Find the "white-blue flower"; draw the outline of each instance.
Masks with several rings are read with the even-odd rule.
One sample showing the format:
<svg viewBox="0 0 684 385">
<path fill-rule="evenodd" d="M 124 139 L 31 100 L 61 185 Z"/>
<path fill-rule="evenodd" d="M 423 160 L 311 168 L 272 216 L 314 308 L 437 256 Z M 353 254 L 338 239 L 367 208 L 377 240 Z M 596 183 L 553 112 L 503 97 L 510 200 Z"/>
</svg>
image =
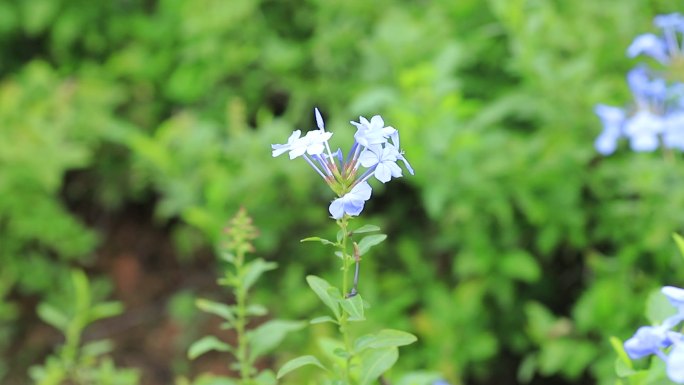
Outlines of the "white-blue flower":
<svg viewBox="0 0 684 385">
<path fill-rule="evenodd" d="M 667 64 L 670 60 L 665 41 L 657 35 L 650 33 L 643 34 L 636 37 L 628 48 L 627 53 L 629 57 L 635 57 L 641 54 L 644 54 L 652 57 L 663 64 Z"/>
<path fill-rule="evenodd" d="M 622 126 L 625 120 L 625 114 L 623 109 L 616 107 L 599 104 L 595 108 L 595 112 L 602 122 L 604 129 L 595 142 L 595 147 L 600 154 L 605 155 L 609 155 L 616 151 L 618 140 L 622 134 Z"/>
<path fill-rule="evenodd" d="M 372 191 L 371 186 L 366 182 L 361 182 L 355 186 L 347 193 L 343 196 L 334 200 L 329 207 L 329 212 L 334 219 L 339 219 L 343 217 L 345 213 L 351 216 L 356 216 L 360 214 L 364 207 L 366 201 L 370 198 Z"/>
<path fill-rule="evenodd" d="M 303 137 L 301 137 L 301 130 L 296 130 L 289 136 L 287 144 L 272 144 L 272 156 L 276 157 L 288 151 L 290 159 L 294 159 L 306 153 L 310 155 L 321 155 L 325 150 L 325 145 L 332 135 L 332 133 L 319 130 L 310 131 Z"/>
<path fill-rule="evenodd" d="M 350 123 L 357 127 L 357 131 L 354 136 L 356 142 L 365 147 L 373 145 L 382 144 L 386 143 L 388 138 L 398 131 L 391 126 L 385 127 L 384 125 L 384 121 L 380 115 L 374 115 L 369 122 L 365 117 L 360 117 L 360 121 L 358 122 L 351 121 Z"/>
<path fill-rule="evenodd" d="M 398 150 L 392 145 L 388 143 L 384 147 L 380 145 L 373 145 L 363 150 L 359 157 L 359 161 L 362 166 L 368 168 L 374 167 L 373 175 L 381 182 L 386 184 L 392 177 L 396 178 L 402 176 L 402 170 L 396 163 L 399 156 Z"/>
</svg>

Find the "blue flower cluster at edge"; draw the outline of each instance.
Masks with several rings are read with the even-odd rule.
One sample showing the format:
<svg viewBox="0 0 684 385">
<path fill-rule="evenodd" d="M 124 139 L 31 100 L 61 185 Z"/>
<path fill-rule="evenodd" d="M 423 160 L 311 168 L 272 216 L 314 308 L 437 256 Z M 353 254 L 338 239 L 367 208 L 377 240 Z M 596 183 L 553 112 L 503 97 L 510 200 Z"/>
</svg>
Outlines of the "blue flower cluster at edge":
<svg viewBox="0 0 684 385">
<path fill-rule="evenodd" d="M 625 352 L 633 359 L 638 359 L 651 355 L 655 355 L 662 359 L 666 364 L 666 368 L 667 376 L 673 381 L 677 383 L 684 383 L 684 335 L 680 332 L 672 330 L 684 320 L 684 289 L 670 286 L 665 286 L 660 290 L 667 298 L 672 305 L 677 309 L 677 314 L 665 319 L 661 325 L 657 326 L 644 326 L 639 328 L 634 335 L 624 343 Z"/>
<path fill-rule="evenodd" d="M 603 131 L 595 141 L 596 150 L 604 155 L 611 155 L 617 148 L 619 139 L 623 137 L 628 138 L 631 150 L 639 152 L 651 152 L 662 146 L 673 149 L 684 150 L 684 83 L 677 80 L 677 72 L 684 64 L 683 36 L 684 32 L 684 17 L 678 13 L 655 16 L 654 23 L 660 30 L 660 35 L 648 33 L 637 36 L 627 50 L 627 56 L 632 57 L 643 55 L 653 58 L 659 64 L 660 70 L 641 64 L 627 74 L 627 81 L 634 98 L 634 103 L 627 108 L 611 106 L 600 104 L 595 107 L 595 112 L 603 123 Z"/>
<path fill-rule="evenodd" d="M 397 163 L 401 160 L 407 170 L 413 175 L 413 170 L 400 149 L 398 130 L 390 126 L 385 126 L 384 120 L 377 114 L 369 120 L 361 116 L 358 122 L 349 122 L 357 128 L 354 137 L 355 141 L 347 155 L 343 155 L 341 148 L 332 153 L 328 142 L 333 134 L 325 130 L 325 125 L 319 110 L 315 108 L 315 116 L 318 129 L 309 131 L 303 137 L 300 130 L 295 130 L 284 144 L 272 144 L 273 158 L 288 152 L 290 159 L 301 157 L 319 174 L 333 191 L 337 194 L 338 198 L 332 201 L 329 207 L 329 212 L 334 219 L 341 219 L 344 215 L 355 216 L 360 214 L 371 195 L 372 189 L 368 181 L 372 176 L 383 183 L 402 176 L 402 170 Z"/>
</svg>

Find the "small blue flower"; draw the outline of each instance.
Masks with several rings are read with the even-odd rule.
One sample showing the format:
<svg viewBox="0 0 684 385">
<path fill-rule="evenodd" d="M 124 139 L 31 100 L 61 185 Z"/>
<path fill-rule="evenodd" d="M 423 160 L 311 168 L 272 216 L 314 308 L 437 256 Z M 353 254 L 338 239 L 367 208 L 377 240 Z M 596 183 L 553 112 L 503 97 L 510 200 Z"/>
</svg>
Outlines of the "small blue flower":
<svg viewBox="0 0 684 385">
<path fill-rule="evenodd" d="M 369 122 L 365 117 L 360 117 L 360 121 L 358 122 L 351 121 L 350 123 L 357 127 L 357 131 L 354 136 L 356 142 L 365 147 L 368 147 L 372 145 L 383 144 L 387 142 L 387 138 L 388 138 L 398 131 L 391 126 L 385 127 L 384 125 L 384 121 L 380 115 L 374 115 Z"/>
<path fill-rule="evenodd" d="M 366 200 L 370 198 L 372 190 L 367 181 L 370 177 L 374 176 L 383 183 L 402 176 L 402 170 L 397 164 L 398 159 L 402 161 L 412 175 L 414 171 L 399 149 L 399 135 L 396 129 L 385 125 L 384 120 L 377 114 L 369 120 L 361 116 L 359 122 L 351 122 L 357 129 L 354 143 L 345 159 L 340 148 L 333 153 L 328 142 L 333 134 L 325 130 L 325 123 L 319 110 L 315 108 L 314 113 L 318 130 L 309 131 L 303 138 L 300 130 L 293 131 L 286 144 L 272 144 L 272 156 L 277 157 L 288 151 L 290 159 L 301 157 L 318 173 L 325 182 L 339 197 L 330 203 L 329 210 L 333 218 L 339 219 L 346 215 L 353 216 L 359 215 L 363 208 Z M 367 168 L 362 173 L 360 167 Z"/>
<path fill-rule="evenodd" d="M 334 219 L 340 219 L 346 214 L 352 216 L 356 216 L 360 214 L 364 207 L 366 201 L 370 198 L 372 190 L 370 185 L 366 182 L 361 182 L 355 186 L 347 193 L 343 196 L 334 200 L 329 207 L 329 212 Z"/>
<path fill-rule="evenodd" d="M 672 343 L 668 337 L 665 329 L 659 327 L 647 326 L 643 326 L 638 329 L 634 336 L 624 342 L 624 348 L 628 355 L 633 359 L 637 359 L 645 357 L 652 354 L 656 354 L 664 358 L 663 352 L 659 349 L 670 346 Z"/>
<path fill-rule="evenodd" d="M 622 126 L 625 120 L 625 114 L 622 108 L 598 104 L 595 108 L 595 112 L 602 122 L 604 129 L 595 142 L 595 147 L 600 154 L 604 155 L 609 155 L 616 151 L 618 139 L 622 136 Z"/>
<path fill-rule="evenodd" d="M 668 54 L 666 45 L 663 39 L 652 33 L 646 33 L 648 34 L 643 34 L 637 37 L 628 48 L 627 52 L 629 57 L 635 57 L 639 55 L 644 54 L 652 57 L 661 63 L 664 64 L 668 63 L 670 59 Z"/>
<path fill-rule="evenodd" d="M 666 372 L 668 377 L 673 381 L 677 383 L 684 383 L 684 341 L 681 341 L 681 335 L 679 335 L 679 340 L 675 342 L 674 346 L 666 360 Z"/>
<path fill-rule="evenodd" d="M 392 177 L 397 178 L 402 176 L 402 170 L 396 163 L 398 159 L 399 153 L 395 147 L 388 143 L 383 147 L 380 145 L 373 145 L 362 151 L 359 157 L 359 161 L 362 166 L 368 168 L 373 168 L 374 170 L 373 174 L 380 182 L 385 183 L 389 181 Z"/>
<path fill-rule="evenodd" d="M 440 379 L 440 380 L 435 381 L 430 385 L 450 385 L 446 380 Z"/>
<path fill-rule="evenodd" d="M 303 137 L 301 137 L 301 131 L 296 129 L 288 139 L 287 144 L 272 144 L 272 156 L 276 157 L 289 150 L 290 159 L 294 159 L 305 154 L 314 155 L 321 155 L 325 150 L 325 145 L 332 135 L 332 133 L 319 130 L 310 131 Z"/>
<path fill-rule="evenodd" d="M 664 286 L 661 290 L 662 294 L 666 296 L 670 303 L 680 311 L 684 311 L 684 289 L 679 288 L 671 286 Z"/>
<path fill-rule="evenodd" d="M 664 122 L 663 143 L 665 147 L 672 148 L 684 151 L 684 111 L 676 111 L 669 114 L 664 117 Z"/>
<path fill-rule="evenodd" d="M 629 137 L 632 150 L 639 152 L 650 152 L 656 150 L 659 144 L 658 135 L 663 132 L 664 126 L 662 117 L 654 114 L 647 110 L 643 110 L 638 112 L 625 123 L 624 129 L 625 135 Z"/>
</svg>

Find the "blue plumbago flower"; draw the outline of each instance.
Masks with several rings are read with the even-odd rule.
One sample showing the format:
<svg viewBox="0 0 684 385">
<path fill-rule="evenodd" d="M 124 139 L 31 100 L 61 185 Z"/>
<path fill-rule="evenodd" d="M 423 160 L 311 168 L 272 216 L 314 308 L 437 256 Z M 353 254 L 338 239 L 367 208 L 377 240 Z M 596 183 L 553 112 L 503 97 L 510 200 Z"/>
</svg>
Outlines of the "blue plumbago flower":
<svg viewBox="0 0 684 385">
<path fill-rule="evenodd" d="M 643 358 L 653 354 L 662 359 L 666 364 L 666 372 L 668 377 L 676 383 L 684 384 L 684 335 L 677 331 L 672 330 L 684 320 L 684 289 L 671 286 L 665 286 L 661 290 L 673 306 L 677 308 L 678 312 L 664 320 L 660 326 L 646 326 L 640 327 L 634 335 L 624 342 L 624 348 L 628 355 L 633 359 Z"/>
<path fill-rule="evenodd" d="M 639 359 L 654 354 L 661 356 L 664 360 L 666 357 L 660 349 L 668 347 L 672 344 L 667 335 L 667 329 L 659 327 L 643 326 L 638 329 L 634 336 L 627 340 L 624 344 L 625 350 L 632 359 Z"/>
<path fill-rule="evenodd" d="M 356 216 L 360 214 L 364 207 L 366 201 L 370 198 L 372 190 L 370 186 L 367 182 L 361 182 L 353 187 L 351 191 L 336 199 L 330 204 L 329 209 L 331 216 L 335 219 L 340 219 L 346 214 L 352 216 Z"/>
<path fill-rule="evenodd" d="M 622 135 L 622 126 L 625 120 L 625 113 L 621 108 L 599 104 L 595 108 L 595 112 L 599 117 L 603 123 L 604 129 L 595 142 L 595 146 L 598 152 L 604 155 L 611 155 L 616 149 L 618 140 Z"/>
<path fill-rule="evenodd" d="M 310 131 L 302 138 L 300 130 L 294 131 L 285 144 L 272 144 L 272 156 L 276 157 L 288 152 L 291 160 L 301 156 L 319 174 L 338 197 L 329 205 L 329 212 L 334 219 L 342 219 L 345 215 L 356 216 L 360 214 L 371 195 L 372 189 L 368 181 L 373 176 L 384 184 L 393 178 L 402 177 L 402 170 L 396 162 L 401 161 L 412 176 L 413 170 L 399 147 L 399 133 L 395 128 L 385 125 L 384 120 L 377 114 L 369 120 L 361 116 L 358 122 L 350 122 L 358 129 L 354 136 L 355 142 L 345 158 L 340 148 L 332 153 L 328 142 L 333 134 L 325 130 L 325 123 L 318 109 L 314 109 L 317 129 Z"/>
<path fill-rule="evenodd" d="M 645 55 L 653 58 L 662 65 L 663 69 L 657 71 L 643 65 L 639 65 L 627 74 L 627 82 L 634 97 L 634 103 L 627 108 L 612 107 L 597 105 L 595 111 L 605 128 L 594 143 L 598 152 L 604 155 L 609 155 L 615 152 L 619 138 L 628 138 L 632 150 L 638 152 L 651 152 L 661 147 L 684 150 L 684 84 L 674 80 L 669 72 L 676 62 L 681 64 L 684 60 L 684 51 L 680 42 L 684 33 L 684 16 L 676 13 L 654 17 L 654 24 L 661 30 L 660 34 L 648 33 L 637 36 L 627 50 L 627 54 L 630 58 Z"/>
</svg>

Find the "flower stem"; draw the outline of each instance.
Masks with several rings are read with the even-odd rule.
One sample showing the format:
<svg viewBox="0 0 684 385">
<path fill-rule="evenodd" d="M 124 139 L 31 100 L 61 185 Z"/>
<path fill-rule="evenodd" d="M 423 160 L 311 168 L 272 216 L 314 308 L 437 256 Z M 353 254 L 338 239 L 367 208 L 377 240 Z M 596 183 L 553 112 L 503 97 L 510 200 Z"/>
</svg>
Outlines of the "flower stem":
<svg viewBox="0 0 684 385">
<path fill-rule="evenodd" d="M 343 234 L 340 247 L 342 252 L 342 295 L 346 296 L 349 288 L 348 279 L 349 268 L 350 264 L 348 260 L 352 257 L 348 254 L 347 249 L 348 239 L 350 238 L 350 234 L 348 230 L 348 223 L 350 218 L 348 215 L 344 215 L 342 219 L 338 221 L 340 227 Z M 349 315 L 343 311 L 339 320 L 340 330 L 343 337 L 345 349 L 347 353 L 346 367 L 344 369 L 344 378 L 346 384 L 351 384 L 350 371 L 351 361 L 353 357 L 352 352 L 351 340 L 348 325 L 349 325 L 348 320 Z"/>
</svg>

